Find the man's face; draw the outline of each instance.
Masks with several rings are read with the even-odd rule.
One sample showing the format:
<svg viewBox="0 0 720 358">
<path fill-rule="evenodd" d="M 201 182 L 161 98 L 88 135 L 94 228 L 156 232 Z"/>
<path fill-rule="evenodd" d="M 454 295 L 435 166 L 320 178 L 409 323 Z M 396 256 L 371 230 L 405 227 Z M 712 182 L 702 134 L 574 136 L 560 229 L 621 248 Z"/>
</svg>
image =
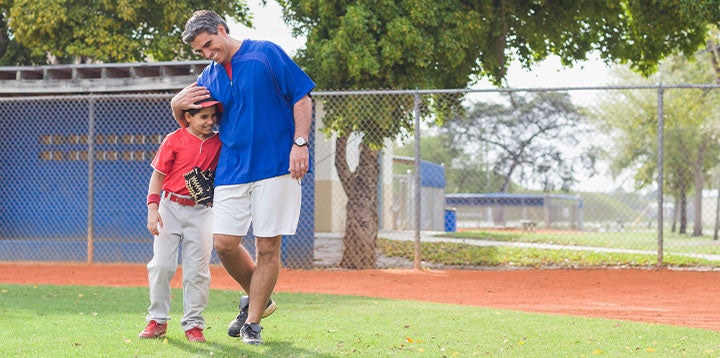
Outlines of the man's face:
<svg viewBox="0 0 720 358">
<path fill-rule="evenodd" d="M 218 34 L 210 34 L 206 32 L 197 35 L 190 45 L 193 51 L 198 54 L 217 63 L 222 64 L 229 62 L 232 56 L 230 52 L 230 47 L 227 34 L 222 26 L 219 26 L 218 30 Z"/>
</svg>

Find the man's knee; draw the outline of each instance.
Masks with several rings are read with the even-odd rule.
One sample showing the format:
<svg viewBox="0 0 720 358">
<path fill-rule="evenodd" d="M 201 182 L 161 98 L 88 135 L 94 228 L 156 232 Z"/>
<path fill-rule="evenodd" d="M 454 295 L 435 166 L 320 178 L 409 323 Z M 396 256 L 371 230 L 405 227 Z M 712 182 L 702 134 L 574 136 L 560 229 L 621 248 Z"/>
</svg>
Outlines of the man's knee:
<svg viewBox="0 0 720 358">
<path fill-rule="evenodd" d="M 227 235 L 221 235 L 215 234 L 213 237 L 213 245 L 215 250 L 220 257 L 230 255 L 238 250 L 242 239 L 242 237 L 233 236 Z"/>
<path fill-rule="evenodd" d="M 279 235 L 278 237 L 264 238 L 256 238 L 256 253 L 259 261 L 262 258 L 272 259 L 274 257 L 279 257 L 280 249 L 281 238 Z"/>
</svg>

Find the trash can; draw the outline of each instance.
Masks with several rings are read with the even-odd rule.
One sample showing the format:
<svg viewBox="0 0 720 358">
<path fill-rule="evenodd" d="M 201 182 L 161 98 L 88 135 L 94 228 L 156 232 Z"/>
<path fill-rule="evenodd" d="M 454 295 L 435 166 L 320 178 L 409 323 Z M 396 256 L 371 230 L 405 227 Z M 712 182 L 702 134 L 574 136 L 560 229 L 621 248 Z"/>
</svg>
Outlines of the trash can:
<svg viewBox="0 0 720 358">
<path fill-rule="evenodd" d="M 446 232 L 456 232 L 457 219 L 456 216 L 456 208 L 448 208 L 445 210 L 444 223 L 444 228 Z"/>
</svg>

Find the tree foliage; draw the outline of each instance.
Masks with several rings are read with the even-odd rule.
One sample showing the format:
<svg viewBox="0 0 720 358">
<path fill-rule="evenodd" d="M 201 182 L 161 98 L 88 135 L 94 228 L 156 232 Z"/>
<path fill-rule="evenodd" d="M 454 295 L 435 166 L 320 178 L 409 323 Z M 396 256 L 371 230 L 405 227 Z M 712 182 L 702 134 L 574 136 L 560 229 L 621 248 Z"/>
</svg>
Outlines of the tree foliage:
<svg viewBox="0 0 720 358">
<path fill-rule="evenodd" d="M 0 56 L 7 65 L 25 65 L 49 63 L 98 62 L 127 62 L 162 61 L 188 59 L 194 56 L 179 39 L 186 21 L 196 9 L 212 9 L 226 18 L 233 18 L 244 24 L 251 25 L 246 2 L 225 0 L 217 1 L 184 0 L 180 1 L 159 0 L 0 0 L 0 11 L 5 21 L 0 43 Z"/>
<path fill-rule="evenodd" d="M 30 50 L 22 46 L 15 41 L 8 26 L 8 20 L 4 11 L 0 11 L 0 66 L 28 65 L 33 64 L 44 63 L 46 58 L 45 56 L 35 56 L 31 55 Z"/>
<path fill-rule="evenodd" d="M 607 62 L 627 62 L 636 70 L 647 75 L 654 71 L 658 62 L 670 53 L 691 53 L 704 43 L 706 24 L 712 23 L 716 11 L 696 12 L 698 8 L 713 1 L 639 0 L 609 1 L 582 0 L 564 1 L 384 0 L 335 1 L 315 0 L 280 0 L 285 16 L 295 33 L 307 36 L 306 48 L 298 52 L 298 58 L 324 89 L 401 88 L 452 88 L 465 87 L 472 75 L 487 77 L 499 85 L 504 78 L 508 64 L 516 60 L 527 68 L 553 54 L 558 55 L 566 66 L 585 59 L 588 53 L 595 52 Z"/>
</svg>

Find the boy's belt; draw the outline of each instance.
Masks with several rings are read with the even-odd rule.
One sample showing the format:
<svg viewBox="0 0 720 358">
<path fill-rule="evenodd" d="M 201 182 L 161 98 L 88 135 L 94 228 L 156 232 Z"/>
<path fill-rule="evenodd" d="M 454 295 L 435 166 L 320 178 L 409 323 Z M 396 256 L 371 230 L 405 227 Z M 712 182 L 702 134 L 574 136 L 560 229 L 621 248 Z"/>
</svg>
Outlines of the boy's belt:
<svg viewBox="0 0 720 358">
<path fill-rule="evenodd" d="M 190 197 L 186 197 L 170 192 L 165 192 L 165 197 L 169 198 L 169 200 L 177 203 L 184 206 L 195 206 L 196 204 L 194 200 Z"/>
</svg>

